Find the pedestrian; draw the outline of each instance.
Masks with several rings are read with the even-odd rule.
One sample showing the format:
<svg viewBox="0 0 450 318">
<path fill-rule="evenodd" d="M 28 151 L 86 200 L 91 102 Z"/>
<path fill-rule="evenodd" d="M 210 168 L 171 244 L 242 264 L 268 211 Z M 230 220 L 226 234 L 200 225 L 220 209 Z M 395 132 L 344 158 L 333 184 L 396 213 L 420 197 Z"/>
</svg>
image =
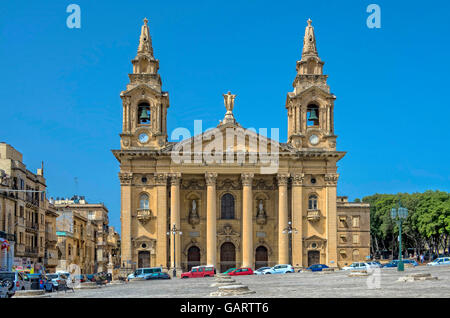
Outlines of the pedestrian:
<svg viewBox="0 0 450 318">
<path fill-rule="evenodd" d="M 424 262 L 424 255 L 422 254 L 420 254 L 420 261 L 422 265 Z"/>
</svg>

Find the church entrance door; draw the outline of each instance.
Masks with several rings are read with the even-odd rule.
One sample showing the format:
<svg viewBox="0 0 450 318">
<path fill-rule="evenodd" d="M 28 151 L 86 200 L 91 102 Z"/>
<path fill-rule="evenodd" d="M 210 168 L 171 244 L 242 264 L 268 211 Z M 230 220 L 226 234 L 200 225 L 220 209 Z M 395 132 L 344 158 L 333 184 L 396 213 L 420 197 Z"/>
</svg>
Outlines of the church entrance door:
<svg viewBox="0 0 450 318">
<path fill-rule="evenodd" d="M 236 258 L 235 247 L 233 243 L 227 242 L 223 244 L 222 245 L 220 251 L 220 272 L 224 272 L 230 268 L 232 268 L 236 267 Z"/>
<path fill-rule="evenodd" d="M 257 269 L 261 267 L 267 267 L 268 265 L 268 253 L 267 248 L 263 246 L 260 246 L 256 248 L 255 259 L 255 269 Z"/>
<path fill-rule="evenodd" d="M 150 267 L 150 252 L 148 251 L 139 251 L 138 254 L 138 268 L 141 268 Z"/>
<path fill-rule="evenodd" d="M 201 265 L 200 264 L 200 249 L 196 246 L 191 246 L 188 250 L 188 259 L 187 270 L 190 271 L 192 267 Z"/>
<path fill-rule="evenodd" d="M 308 251 L 308 267 L 315 264 L 320 264 L 320 252 L 318 251 Z"/>
</svg>

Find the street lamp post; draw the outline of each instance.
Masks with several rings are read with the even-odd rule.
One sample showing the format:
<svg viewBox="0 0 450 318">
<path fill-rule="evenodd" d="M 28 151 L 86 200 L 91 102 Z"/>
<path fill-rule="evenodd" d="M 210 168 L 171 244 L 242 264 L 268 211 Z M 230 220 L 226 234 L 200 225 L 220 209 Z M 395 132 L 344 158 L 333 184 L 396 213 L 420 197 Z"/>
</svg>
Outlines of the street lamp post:
<svg viewBox="0 0 450 318">
<path fill-rule="evenodd" d="M 298 233 L 297 229 L 292 227 L 292 222 L 290 221 L 289 220 L 288 225 L 282 232 L 283 234 L 287 234 L 288 235 L 289 243 L 289 262 L 291 266 L 292 264 L 292 239 L 291 237 L 292 233 L 296 234 Z"/>
<path fill-rule="evenodd" d="M 397 268 L 398 271 L 404 271 L 404 264 L 402 260 L 402 225 L 403 221 L 407 219 L 408 213 L 408 209 L 403 207 L 402 208 L 399 202 L 398 209 L 394 208 L 391 209 L 391 216 L 394 221 L 396 221 L 399 227 L 399 235 L 398 239 L 399 243 L 399 260 Z"/>
<path fill-rule="evenodd" d="M 178 229 L 176 228 L 176 224 L 173 224 L 173 225 L 172 229 L 168 232 L 167 233 L 168 236 L 173 235 L 173 277 L 176 277 L 176 234 L 182 235 L 182 232 Z"/>
</svg>

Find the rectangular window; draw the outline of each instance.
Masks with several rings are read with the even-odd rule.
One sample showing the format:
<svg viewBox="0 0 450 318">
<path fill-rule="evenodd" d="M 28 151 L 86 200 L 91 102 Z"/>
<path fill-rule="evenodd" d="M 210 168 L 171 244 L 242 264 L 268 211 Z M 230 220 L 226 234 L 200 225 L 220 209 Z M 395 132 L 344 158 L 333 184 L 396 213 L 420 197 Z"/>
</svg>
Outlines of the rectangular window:
<svg viewBox="0 0 450 318">
<path fill-rule="evenodd" d="M 346 217 L 344 216 L 339 216 L 339 223 L 340 227 L 347 227 Z"/>
<path fill-rule="evenodd" d="M 358 216 L 354 216 L 352 219 L 352 226 L 355 227 L 359 227 L 360 221 L 360 217 Z"/>
<path fill-rule="evenodd" d="M 358 244 L 359 242 L 359 235 L 357 234 L 353 234 L 353 244 Z"/>
</svg>

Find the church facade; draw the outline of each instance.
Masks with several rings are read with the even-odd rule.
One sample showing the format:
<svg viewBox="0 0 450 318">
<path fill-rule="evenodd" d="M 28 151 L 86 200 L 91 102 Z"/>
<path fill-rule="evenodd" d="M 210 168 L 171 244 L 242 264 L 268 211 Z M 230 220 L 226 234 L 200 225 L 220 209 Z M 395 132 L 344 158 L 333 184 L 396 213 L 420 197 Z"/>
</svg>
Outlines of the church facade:
<svg viewBox="0 0 450 318">
<path fill-rule="evenodd" d="M 130 82 L 120 96 L 123 103 L 123 123 L 120 149 L 111 151 L 120 163 L 121 205 L 121 254 L 123 267 L 146 267 L 161 266 L 166 269 L 176 268 L 178 273 L 199 265 L 214 265 L 220 272 L 232 267 L 247 267 L 256 268 L 278 264 L 291 264 L 298 269 L 319 263 L 337 267 L 364 260 L 370 253 L 370 216 L 368 204 L 347 201 L 347 197 L 337 197 L 337 163 L 346 153 L 336 150 L 336 136 L 334 132 L 334 97 L 327 83 L 327 75 L 323 74 L 323 62 L 318 55 L 314 30 L 309 19 L 306 28 L 301 59 L 297 63 L 297 74 L 293 84 L 294 90 L 288 93 L 286 99 L 288 139 L 285 144 L 239 126 L 233 114 L 235 96 L 229 92 L 223 96 L 227 114 L 216 128 L 179 142 L 168 142 L 167 113 L 169 109 L 169 93 L 162 90 L 158 61 L 154 56 L 148 24 L 144 19 L 137 55 L 132 61 L 133 71 L 129 76 Z"/>
</svg>

